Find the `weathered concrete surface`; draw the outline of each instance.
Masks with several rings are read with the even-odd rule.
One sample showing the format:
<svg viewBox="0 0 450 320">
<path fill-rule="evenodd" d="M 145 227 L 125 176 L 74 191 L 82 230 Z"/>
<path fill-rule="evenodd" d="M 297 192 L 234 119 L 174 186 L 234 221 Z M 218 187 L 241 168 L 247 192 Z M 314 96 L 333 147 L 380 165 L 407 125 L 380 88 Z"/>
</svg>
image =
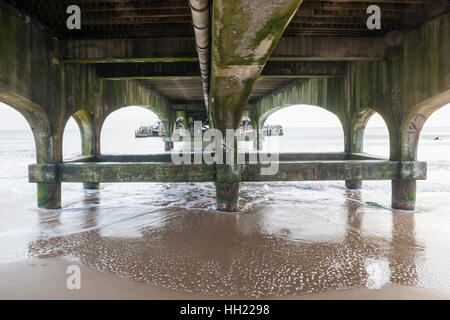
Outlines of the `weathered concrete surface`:
<svg viewBox="0 0 450 320">
<path fill-rule="evenodd" d="M 243 165 L 242 176 L 242 181 L 321 181 L 344 180 L 389 180 L 401 177 L 405 179 L 426 179 L 426 163 L 422 162 L 413 162 L 409 165 L 414 166 L 415 170 L 411 171 L 402 169 L 400 162 L 373 160 L 347 160 L 345 161 L 318 161 L 308 162 L 304 161 L 294 162 L 280 162 L 278 174 L 272 175 L 261 175 L 261 168 L 269 166 L 262 164 L 251 164 Z"/>
<path fill-rule="evenodd" d="M 225 133 L 225 129 L 237 129 L 254 84 L 266 65 L 266 76 L 280 76 L 280 69 L 293 76 L 308 76 L 310 80 L 298 80 L 249 106 L 248 112 L 257 129 L 261 128 L 269 115 L 284 107 L 295 104 L 308 104 L 323 107 L 337 115 L 343 126 L 346 153 L 359 153 L 363 151 L 363 134 L 367 121 L 374 112 L 378 112 L 386 122 L 390 135 L 390 160 L 400 163 L 396 174 L 389 175 L 393 181 L 393 207 L 408 209 L 414 208 L 415 192 L 415 179 L 422 177 L 420 168 L 407 162 L 417 159 L 417 143 L 423 124 L 433 112 L 450 101 L 450 44 L 447 37 L 450 32 L 450 14 L 445 14 L 405 34 L 394 34 L 384 46 L 381 39 L 364 39 L 344 38 L 340 44 L 316 37 L 278 41 L 302 0 L 240 0 L 232 1 L 216 0 L 213 8 L 211 102 L 210 115 L 211 125 Z M 167 99 L 149 88 L 145 83 L 133 80 L 114 81 L 101 79 L 94 63 L 105 63 L 100 69 L 109 67 L 106 63 L 178 62 L 197 61 L 193 41 L 180 40 L 175 47 L 172 40 L 158 40 L 159 45 L 138 40 L 80 40 L 58 41 L 49 31 L 2 7 L 0 16 L 0 100 L 21 112 L 32 128 L 36 142 L 38 164 L 59 165 L 62 161 L 62 135 L 68 119 L 73 116 L 81 129 L 83 155 L 97 157 L 100 153 L 99 139 L 102 125 L 108 115 L 122 107 L 137 105 L 154 111 L 164 122 L 166 131 L 165 143 L 170 148 L 173 143 L 170 139 L 177 114 Z M 221 168 L 217 178 L 219 208 L 237 209 L 239 184 L 240 166 L 232 165 Z M 59 169 L 52 180 L 38 179 L 38 204 L 43 207 L 59 207 L 61 200 Z M 348 187 L 358 187 L 365 174 L 350 174 L 343 168 Z M 95 176 L 89 175 L 85 183 L 96 184 Z M 294 54 L 296 62 L 286 62 Z M 267 65 L 273 51 L 272 62 Z M 73 164 L 78 171 L 84 169 Z M 306 177 L 312 171 L 304 171 Z"/>
<path fill-rule="evenodd" d="M 92 183 L 111 182 L 206 182 L 215 180 L 215 167 L 208 165 L 177 165 L 170 163 L 141 163 L 66 163 L 54 165 L 30 165 L 30 182 L 40 182 L 49 183 L 53 181 L 64 182 L 88 182 Z M 52 176 L 53 171 L 58 174 Z"/>
<path fill-rule="evenodd" d="M 59 45 L 62 59 L 68 62 L 87 63 L 109 63 L 132 62 L 162 62 L 195 61 L 199 60 L 195 54 L 195 43 L 190 39 L 170 39 L 158 38 L 151 41 L 135 39 L 73 40 L 62 40 Z M 274 61 L 343 61 L 366 60 L 380 60 L 389 55 L 394 48 L 387 46 L 384 38 L 332 37 L 304 36 L 306 37 L 284 37 L 280 39 L 269 60 Z"/>
<path fill-rule="evenodd" d="M 390 160 L 408 161 L 417 159 L 417 146 L 420 133 L 425 122 L 434 111 L 450 102 L 450 43 L 447 38 L 450 31 L 450 15 L 448 13 L 425 24 L 421 27 L 404 34 L 397 34 L 396 45 L 398 54 L 379 61 L 354 61 L 349 63 L 349 70 L 345 79 L 315 79 L 297 82 L 257 102 L 256 109 L 250 111 L 262 126 L 269 115 L 281 108 L 296 104 L 308 104 L 322 107 L 334 113 L 340 120 L 344 128 L 346 152 L 362 152 L 364 128 L 373 112 L 379 113 L 387 124 L 390 135 Z M 393 182 L 393 203 L 399 209 L 404 202 L 406 210 L 413 208 L 415 183 L 405 182 Z M 408 193 L 398 191 L 398 185 L 407 186 Z M 359 181 L 349 181 L 348 186 L 359 187 Z M 406 202 L 405 194 L 409 195 Z"/>
<path fill-rule="evenodd" d="M 87 40 L 69 40 L 61 41 L 60 48 L 63 60 L 74 63 L 95 63 L 140 62 L 164 62 L 187 61 L 198 61 L 195 51 L 195 43 L 190 39 L 170 39 L 158 38 L 151 41 L 144 39 L 127 39 Z"/>
<path fill-rule="evenodd" d="M 19 111 L 29 123 L 35 137 L 37 160 L 37 164 L 56 164 L 62 162 L 62 139 L 65 126 L 69 118 L 73 115 L 81 129 L 82 137 L 83 155 L 95 155 L 100 153 L 99 138 L 103 122 L 110 113 L 121 107 L 132 105 L 140 105 L 157 113 L 165 123 L 169 124 L 173 117 L 169 102 L 148 88 L 134 81 L 125 81 L 118 83 L 100 80 L 97 75 L 94 65 L 63 62 L 59 44 L 50 31 L 24 20 L 20 14 L 15 14 L 13 9 L 6 10 L 2 7 L 0 11 L 0 78 L 0 101 L 9 105 Z M 61 204 L 61 187 L 59 183 L 51 184 L 38 183 L 38 206 L 46 208 L 58 208 Z M 78 49 L 83 50 L 81 45 Z M 89 48 L 84 49 L 91 52 Z"/>
<path fill-rule="evenodd" d="M 216 206 L 217 210 L 229 212 L 234 212 L 239 211 L 239 193 L 241 177 L 241 165 L 229 165 L 223 164 L 221 165 L 216 165 Z"/>
<path fill-rule="evenodd" d="M 281 38 L 269 59 L 271 61 L 344 61 L 367 60 L 380 60 L 386 58 L 395 48 L 386 44 L 385 39 L 381 37 L 373 38 L 341 37 L 313 36 L 306 36 L 302 37 L 285 37 Z"/>
<path fill-rule="evenodd" d="M 301 4 L 302 0 L 278 0 L 269 2 L 262 0 L 239 0 L 230 2 L 221 0 L 214 1 L 213 16 L 212 45 L 211 113 L 215 127 L 225 133 L 226 129 L 237 129 L 255 81 L 259 75 L 287 25 Z"/>
<path fill-rule="evenodd" d="M 400 162 L 384 160 L 337 160 L 332 161 L 318 160 L 314 161 L 289 161 L 279 162 L 279 171 L 274 175 L 261 175 L 261 169 L 269 164 L 219 165 L 194 164 L 178 165 L 166 162 L 111 162 L 107 163 L 97 162 L 91 162 L 83 163 L 77 162 L 57 164 L 29 165 L 29 181 L 52 184 L 60 182 L 92 182 L 96 183 L 105 182 L 199 182 L 216 181 L 217 186 L 218 200 L 222 207 L 218 210 L 234 211 L 238 209 L 239 181 L 324 181 L 354 179 L 363 180 L 413 180 L 426 178 L 426 163 L 417 161 L 405 162 Z"/>
<path fill-rule="evenodd" d="M 408 210 L 415 210 L 416 192 L 416 180 L 408 179 L 404 179 L 400 180 L 392 180 L 392 195 L 391 193 L 392 201 L 392 205 L 391 205 L 393 209 Z"/>
<path fill-rule="evenodd" d="M 289 161 L 331 161 L 354 160 L 389 160 L 382 157 L 366 154 L 350 154 L 342 152 L 334 153 L 307 153 L 288 152 L 284 153 L 272 153 L 272 157 L 282 162 Z M 81 156 L 63 163 L 84 162 L 134 162 L 172 162 L 172 155 L 169 153 L 156 153 L 158 154 L 138 155 L 110 155 L 104 154 L 93 156 Z M 258 159 L 262 161 L 261 154 L 260 152 L 246 152 L 237 154 L 247 162 L 250 162 L 250 159 Z M 199 152 L 191 152 L 191 163 L 194 163 L 196 155 L 202 154 Z"/>
<path fill-rule="evenodd" d="M 225 136 L 226 130 L 238 128 L 255 82 L 286 27 L 301 4 L 302 0 L 277 0 L 268 2 L 263 0 L 240 0 L 232 1 L 216 0 L 213 5 L 212 30 L 212 72 L 210 86 L 210 111 L 213 124 Z M 239 182 L 233 178 L 239 175 L 240 165 L 230 165 L 222 169 L 223 176 L 219 174 L 216 183 L 217 193 L 217 209 L 227 211 L 236 211 L 240 208 L 238 202 L 239 194 Z"/>
</svg>

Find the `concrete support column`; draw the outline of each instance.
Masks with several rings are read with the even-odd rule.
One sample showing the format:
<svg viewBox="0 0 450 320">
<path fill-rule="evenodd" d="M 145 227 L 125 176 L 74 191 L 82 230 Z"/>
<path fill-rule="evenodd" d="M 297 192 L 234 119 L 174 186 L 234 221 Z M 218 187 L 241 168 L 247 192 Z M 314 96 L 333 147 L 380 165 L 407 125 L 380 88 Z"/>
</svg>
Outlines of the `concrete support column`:
<svg viewBox="0 0 450 320">
<path fill-rule="evenodd" d="M 344 125 L 345 152 L 350 154 L 351 153 L 363 153 L 363 144 L 365 128 L 369 119 L 372 115 L 373 111 L 368 110 L 364 110 L 357 115 L 351 119 L 347 119 Z M 346 188 L 354 190 L 362 189 L 362 180 L 346 180 L 345 182 Z"/>
<path fill-rule="evenodd" d="M 100 132 L 101 126 L 96 123 L 91 115 L 87 111 L 81 110 L 73 115 L 73 117 L 77 123 L 80 130 L 82 141 L 82 154 L 86 156 L 93 156 L 100 155 Z M 86 190 L 100 190 L 100 183 L 88 182 L 90 183 L 83 183 L 83 188 Z"/>
<path fill-rule="evenodd" d="M 390 159 L 394 161 L 417 161 L 417 150 L 420 133 L 427 118 L 422 115 L 416 115 L 412 114 L 404 121 L 402 125 L 389 124 L 390 140 Z M 393 209 L 406 210 L 415 210 L 416 194 L 416 181 L 407 179 L 399 179 L 397 180 L 392 180 L 391 187 L 391 205 Z"/>
<path fill-rule="evenodd" d="M 100 183 L 96 183 L 90 182 L 92 183 L 83 183 L 83 188 L 86 190 L 99 190 L 100 188 Z"/>
<path fill-rule="evenodd" d="M 392 180 L 392 208 L 402 210 L 415 210 L 416 194 L 416 180 Z"/>
<path fill-rule="evenodd" d="M 210 103 L 210 111 L 215 128 L 221 131 L 224 137 L 229 129 L 238 129 L 255 83 L 288 24 L 295 14 L 302 2 L 301 0 L 280 0 L 272 3 L 269 7 L 266 0 L 255 0 L 253 1 L 214 1 L 212 11 L 213 17 L 211 58 Z M 236 160 L 230 165 L 217 165 L 216 185 L 217 189 L 217 209 L 225 211 L 238 211 L 239 185 L 241 169 Z"/>
<path fill-rule="evenodd" d="M 184 129 L 187 129 L 188 125 L 188 121 L 186 113 L 186 111 L 177 111 L 176 110 L 175 115 L 176 120 L 181 119 L 181 123 L 182 123 Z"/>
<path fill-rule="evenodd" d="M 166 141 L 164 142 L 165 144 L 165 151 L 168 152 L 172 150 L 173 150 L 174 146 L 174 143 L 171 141 Z"/>
<path fill-rule="evenodd" d="M 61 138 L 62 134 L 58 134 L 52 135 L 48 127 L 44 131 L 35 131 L 34 135 L 36 143 L 37 159 L 37 164 L 53 164 L 62 162 L 62 140 Z M 37 199 L 38 207 L 44 209 L 61 209 L 61 183 L 37 183 Z"/>
<path fill-rule="evenodd" d="M 239 192 L 241 176 L 241 165 L 234 164 L 230 165 L 224 164 L 217 164 L 216 167 L 216 196 L 217 210 L 221 211 L 230 212 L 239 212 Z"/>
<path fill-rule="evenodd" d="M 164 121 L 165 129 L 164 140 L 165 148 L 165 152 L 168 152 L 174 149 L 174 144 L 172 140 L 173 128 L 174 128 L 176 119 L 174 120 L 168 120 Z"/>
<path fill-rule="evenodd" d="M 362 180 L 346 180 L 345 183 L 346 188 L 348 189 L 357 190 L 362 189 Z"/>
<path fill-rule="evenodd" d="M 253 147 L 255 151 L 263 150 L 263 141 L 262 132 L 259 123 L 259 119 L 257 119 L 257 120 L 253 122 L 253 124 L 255 132 L 255 139 L 253 142 Z"/>
<path fill-rule="evenodd" d="M 61 209 L 61 183 L 37 183 L 38 207 L 45 209 Z"/>
</svg>

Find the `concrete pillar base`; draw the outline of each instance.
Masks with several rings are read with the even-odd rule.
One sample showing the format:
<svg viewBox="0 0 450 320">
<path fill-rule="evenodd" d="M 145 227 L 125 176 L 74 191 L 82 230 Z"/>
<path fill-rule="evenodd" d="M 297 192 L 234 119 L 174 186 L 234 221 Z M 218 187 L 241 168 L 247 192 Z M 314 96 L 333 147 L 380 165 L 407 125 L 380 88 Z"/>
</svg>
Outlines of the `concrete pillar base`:
<svg viewBox="0 0 450 320">
<path fill-rule="evenodd" d="M 239 193 L 240 183 L 241 165 L 216 165 L 217 174 L 216 179 L 216 196 L 217 210 L 227 212 L 239 212 Z"/>
<path fill-rule="evenodd" d="M 258 141 L 254 140 L 253 143 L 253 148 L 256 150 L 263 150 L 263 141 Z"/>
<path fill-rule="evenodd" d="M 216 196 L 217 210 L 227 212 L 239 212 L 239 192 L 240 182 L 216 182 Z"/>
<path fill-rule="evenodd" d="M 346 188 L 354 190 L 357 190 L 362 189 L 362 180 L 346 180 L 345 182 Z"/>
<path fill-rule="evenodd" d="M 83 183 L 83 188 L 86 190 L 99 190 L 100 188 L 100 183 Z"/>
<path fill-rule="evenodd" d="M 50 209 L 61 209 L 61 183 L 37 183 L 38 205 L 39 208 Z"/>
<path fill-rule="evenodd" d="M 165 151 L 169 151 L 173 150 L 174 146 L 174 143 L 172 142 L 165 142 Z"/>
<path fill-rule="evenodd" d="M 416 180 L 392 180 L 392 208 L 394 209 L 407 210 L 411 211 L 415 209 L 416 193 Z"/>
</svg>

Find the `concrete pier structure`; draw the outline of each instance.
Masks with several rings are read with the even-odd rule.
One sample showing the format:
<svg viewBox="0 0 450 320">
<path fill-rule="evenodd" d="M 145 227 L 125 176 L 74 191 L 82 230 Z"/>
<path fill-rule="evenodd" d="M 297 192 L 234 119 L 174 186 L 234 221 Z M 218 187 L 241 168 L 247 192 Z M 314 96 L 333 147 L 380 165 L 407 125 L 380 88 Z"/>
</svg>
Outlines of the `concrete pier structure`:
<svg viewBox="0 0 450 320">
<path fill-rule="evenodd" d="M 18 110 L 30 124 L 35 138 L 37 154 L 36 164 L 30 166 L 30 181 L 38 184 L 38 207 L 54 209 L 61 207 L 61 182 L 83 182 L 86 189 L 98 189 L 101 182 L 196 182 L 215 181 L 217 190 L 217 209 L 225 211 L 239 211 L 239 182 L 244 181 L 262 181 L 343 180 L 350 189 L 362 188 L 362 180 L 392 180 L 392 208 L 414 210 L 416 195 L 416 180 L 426 178 L 426 164 L 417 160 L 417 144 L 422 127 L 432 113 L 450 102 L 450 17 L 448 0 L 387 1 L 235 0 L 114 1 L 110 3 L 95 1 L 71 1 L 81 9 L 81 30 L 69 30 L 66 25 L 67 14 L 64 5 L 56 1 L 0 0 L 0 101 Z M 141 106 L 156 113 L 165 125 L 165 151 L 173 149 L 172 135 L 176 119 L 182 117 L 185 126 L 190 120 L 207 122 L 225 135 L 227 129 L 237 129 L 244 113 L 249 116 L 257 132 L 256 151 L 261 148 L 260 130 L 269 116 L 280 109 L 297 104 L 320 106 L 338 116 L 344 130 L 345 152 L 341 154 L 279 154 L 279 172 L 269 176 L 259 174 L 262 164 L 172 164 L 169 153 L 159 155 L 115 157 L 101 154 L 100 137 L 102 125 L 109 114 L 123 107 Z M 390 158 L 382 159 L 363 154 L 365 126 L 375 111 L 386 121 L 390 137 Z M 77 121 L 82 137 L 82 158 L 73 162 L 62 162 L 62 139 L 65 126 L 71 116 Z M 380 30 L 368 30 L 366 9 L 369 4 L 380 5 L 383 21 Z"/>
</svg>

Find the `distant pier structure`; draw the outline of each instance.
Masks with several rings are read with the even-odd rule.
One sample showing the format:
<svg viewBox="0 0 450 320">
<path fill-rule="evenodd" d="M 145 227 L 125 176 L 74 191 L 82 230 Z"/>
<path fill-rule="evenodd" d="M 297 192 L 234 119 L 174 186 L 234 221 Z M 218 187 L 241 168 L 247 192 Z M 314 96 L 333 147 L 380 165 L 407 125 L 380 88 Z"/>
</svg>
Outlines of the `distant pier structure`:
<svg viewBox="0 0 450 320">
<path fill-rule="evenodd" d="M 425 122 L 432 113 L 450 101 L 450 17 L 448 0 L 335 1 L 315 0 L 200 0 L 140 1 L 120 0 L 110 1 L 0 0 L 0 100 L 19 111 L 26 119 L 33 130 L 37 153 L 36 164 L 29 166 L 29 181 L 37 184 L 39 208 L 61 208 L 61 183 L 69 182 L 84 183 L 85 188 L 98 188 L 102 182 L 215 182 L 217 191 L 217 210 L 239 211 L 239 187 L 241 181 L 264 181 L 343 180 L 350 189 L 361 188 L 362 180 L 392 180 L 392 208 L 414 210 L 416 197 L 416 180 L 426 179 L 426 163 L 417 161 L 418 138 Z M 167 151 L 173 147 L 172 133 L 178 118 L 186 124 L 201 121 L 225 134 L 227 129 L 237 130 L 244 114 L 250 118 L 257 133 L 255 153 L 261 154 L 261 132 L 268 116 L 281 109 L 296 104 L 319 106 L 335 114 L 343 125 L 345 140 L 345 152 L 328 154 L 279 153 L 279 171 L 272 175 L 261 175 L 262 164 L 174 164 L 169 152 L 142 156 L 116 156 L 100 154 L 100 132 L 107 116 L 122 107 L 141 106 L 155 112 L 164 124 L 164 139 Z M 382 116 L 389 128 L 390 154 L 388 159 L 363 154 L 363 136 L 366 123 L 375 112 Z M 71 116 L 78 122 L 82 136 L 83 159 L 64 163 L 62 156 L 62 138 L 65 125 Z M 369 5 L 377 5 L 381 14 L 380 28 L 372 28 L 367 22 L 371 14 L 366 12 Z M 68 23 L 74 12 L 66 13 L 69 5 L 78 6 L 81 12 L 79 29 Z"/>
</svg>

